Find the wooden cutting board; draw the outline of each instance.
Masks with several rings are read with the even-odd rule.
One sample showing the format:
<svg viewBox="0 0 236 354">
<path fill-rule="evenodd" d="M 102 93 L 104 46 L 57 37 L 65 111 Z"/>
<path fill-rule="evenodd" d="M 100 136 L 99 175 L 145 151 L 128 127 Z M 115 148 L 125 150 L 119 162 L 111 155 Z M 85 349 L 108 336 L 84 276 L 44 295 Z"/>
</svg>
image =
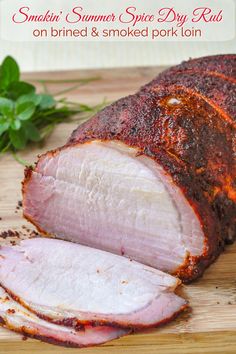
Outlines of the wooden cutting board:
<svg viewBox="0 0 236 354">
<path fill-rule="evenodd" d="M 86 349 L 66 349 L 42 343 L 35 340 L 22 340 L 22 337 L 7 330 L 0 328 L 0 354 L 16 353 L 33 354 L 71 354 L 77 352 L 91 354 L 152 354 L 156 353 L 160 354 L 175 353 L 183 354 L 206 353 L 236 353 L 236 245 L 228 247 L 216 262 L 205 273 L 203 278 L 187 286 L 183 286 L 180 292 L 190 302 L 192 310 L 182 315 L 171 323 L 161 328 L 138 334 L 128 336 L 99 347 Z M 94 105 L 102 102 L 104 98 L 109 102 L 134 92 L 142 85 L 150 80 L 164 68 L 147 68 L 77 71 L 51 73 L 29 74 L 25 75 L 24 79 L 35 81 L 37 79 L 55 80 L 84 78 L 89 77 L 100 77 L 100 80 L 75 88 L 73 92 L 65 93 L 64 96 L 71 100 Z M 26 226 L 33 229 L 22 217 L 22 211 L 16 208 L 17 204 L 21 199 L 21 183 L 23 176 L 23 167 L 16 162 L 9 154 L 0 158 L 0 231 L 11 229 L 16 230 L 28 236 L 30 232 L 22 228 Z M 45 145 L 40 147 L 31 147 L 19 156 L 30 162 L 35 161 L 38 154 L 63 144 L 79 122 L 74 122 L 58 126 Z M 71 87 L 71 83 L 52 83 L 47 86 L 52 94 Z M 0 240 L 2 243 L 7 241 Z"/>
</svg>

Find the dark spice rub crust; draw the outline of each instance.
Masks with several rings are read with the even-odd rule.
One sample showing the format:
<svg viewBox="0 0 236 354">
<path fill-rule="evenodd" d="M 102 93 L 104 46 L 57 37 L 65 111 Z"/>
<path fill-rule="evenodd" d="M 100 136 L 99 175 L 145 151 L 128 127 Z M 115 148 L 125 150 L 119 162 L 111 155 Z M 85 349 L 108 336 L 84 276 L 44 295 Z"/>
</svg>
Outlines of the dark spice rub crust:
<svg viewBox="0 0 236 354">
<path fill-rule="evenodd" d="M 170 68 L 165 71 L 161 75 L 168 73 L 172 73 L 181 72 L 191 71 L 205 74 L 207 73 L 213 75 L 211 76 L 216 76 L 221 77 L 227 80 L 236 83 L 236 54 L 227 54 L 225 55 L 219 55 L 203 57 L 194 59 L 187 61 L 185 61 L 179 65 Z"/>
<path fill-rule="evenodd" d="M 145 87 L 144 86 L 144 90 L 158 90 L 160 86 L 169 88 L 167 87 L 173 86 L 181 88 L 194 95 L 197 95 L 214 107 L 224 118 L 226 120 L 231 123 L 236 127 L 236 107 L 235 103 L 236 87 L 236 81 L 234 83 L 225 79 L 226 78 L 215 76 L 209 73 L 205 73 L 200 78 L 200 73 L 191 71 L 184 72 L 168 73 L 161 75 L 159 79 L 155 80 Z"/>
</svg>

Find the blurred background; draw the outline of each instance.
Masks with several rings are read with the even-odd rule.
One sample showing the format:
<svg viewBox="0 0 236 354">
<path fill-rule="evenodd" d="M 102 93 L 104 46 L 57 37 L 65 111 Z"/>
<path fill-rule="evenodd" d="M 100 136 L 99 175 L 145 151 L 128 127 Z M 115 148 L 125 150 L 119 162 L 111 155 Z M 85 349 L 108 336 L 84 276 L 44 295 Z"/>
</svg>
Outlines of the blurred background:
<svg viewBox="0 0 236 354">
<path fill-rule="evenodd" d="M 93 68 L 106 68 L 119 67 L 142 66 L 169 65 L 177 64 L 183 60 L 195 57 L 224 53 L 236 53 L 236 40 L 221 42 L 147 42 L 81 42 L 77 41 L 71 42 L 36 42 L 14 42 L 0 39 L 0 61 L 8 54 L 12 55 L 19 63 L 22 71 L 29 72 L 34 71 L 82 69 Z M 38 4 L 40 9 L 40 0 Z"/>
<path fill-rule="evenodd" d="M 154 43 L 150 42 L 138 42 L 134 43 L 128 42 L 98 42 L 100 43 L 90 42 L 83 43 L 75 42 L 62 42 L 58 43 L 54 42 L 47 43 L 43 42 L 13 42 L 0 40 L 0 61 L 5 55 L 9 54 L 15 57 L 21 66 L 22 71 L 36 71 L 72 69 L 124 67 L 137 66 L 172 65 L 190 57 L 197 57 L 207 55 L 223 53 L 236 53 L 236 41 L 218 42 L 193 42 L 189 43 L 181 42 L 159 42 Z"/>
</svg>

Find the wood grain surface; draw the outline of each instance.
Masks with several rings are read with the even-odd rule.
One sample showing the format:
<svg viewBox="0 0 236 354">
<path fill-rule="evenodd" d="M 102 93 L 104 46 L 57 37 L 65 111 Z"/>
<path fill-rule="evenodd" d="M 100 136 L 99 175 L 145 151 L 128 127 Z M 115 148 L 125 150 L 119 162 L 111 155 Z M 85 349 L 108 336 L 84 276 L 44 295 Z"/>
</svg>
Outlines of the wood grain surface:
<svg viewBox="0 0 236 354">
<path fill-rule="evenodd" d="M 71 354 L 77 352 L 91 354 L 133 354 L 176 353 L 180 354 L 211 353 L 236 353 L 236 245 L 228 247 L 220 257 L 205 273 L 203 278 L 187 286 L 183 286 L 179 291 L 190 303 L 192 309 L 171 323 L 160 328 L 143 333 L 132 335 L 109 343 L 100 347 L 84 349 L 66 349 L 42 343 L 31 339 L 23 340 L 21 336 L 0 328 L 0 354 L 16 353 L 32 354 L 36 353 L 55 354 Z M 109 102 L 134 92 L 142 85 L 152 79 L 163 68 L 146 68 L 63 72 L 32 74 L 28 74 L 23 78 L 33 81 L 37 79 L 48 79 L 52 80 L 84 78 L 90 76 L 101 78 L 97 81 L 75 88 L 73 92 L 65 93 L 64 96 L 71 100 L 94 105 L 102 102 L 104 98 Z M 23 237 L 28 237 L 29 233 L 21 227 L 26 226 L 33 229 L 22 217 L 22 211 L 16 208 L 18 202 L 21 198 L 21 182 L 23 178 L 23 167 L 16 162 L 10 155 L 4 155 L 0 160 L 0 232 L 10 229 L 19 231 Z M 23 158 L 32 163 L 36 160 L 36 156 L 45 151 L 64 144 L 72 130 L 78 125 L 79 117 L 77 117 L 70 123 L 64 123 L 58 126 L 44 145 L 30 147 L 26 152 L 19 154 Z M 52 82 L 48 87 L 49 91 L 53 93 L 69 88 L 71 83 L 56 84 Z M 11 241 L 1 239 L 1 243 Z"/>
</svg>

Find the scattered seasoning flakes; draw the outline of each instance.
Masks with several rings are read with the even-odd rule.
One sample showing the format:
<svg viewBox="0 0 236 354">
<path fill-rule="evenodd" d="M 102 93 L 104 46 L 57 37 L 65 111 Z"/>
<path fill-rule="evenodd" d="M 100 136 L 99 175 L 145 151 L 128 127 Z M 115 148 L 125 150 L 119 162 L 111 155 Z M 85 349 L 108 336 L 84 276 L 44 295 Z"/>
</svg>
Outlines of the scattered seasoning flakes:
<svg viewBox="0 0 236 354">
<path fill-rule="evenodd" d="M 9 230 L 1 232 L 0 234 L 0 238 L 7 239 L 5 238 L 11 237 L 15 237 L 19 238 L 20 237 L 20 233 L 18 231 L 10 230 L 9 228 Z"/>
<path fill-rule="evenodd" d="M 7 312 L 9 314 L 14 314 L 15 312 L 15 310 L 13 309 L 8 309 Z"/>
<path fill-rule="evenodd" d="M 73 318 L 67 318 L 69 319 L 64 319 L 60 321 L 59 320 L 59 324 L 67 327 L 72 327 L 76 329 L 76 330 L 80 330 L 84 329 L 84 325 L 79 324 L 77 320 Z"/>
<path fill-rule="evenodd" d="M 16 206 L 15 213 L 16 213 L 21 209 L 23 204 L 22 205 L 22 201 L 18 201 Z"/>
<path fill-rule="evenodd" d="M 23 225 L 22 227 L 23 231 L 19 231 L 13 230 L 11 229 L 0 232 L 0 239 L 15 238 L 19 239 L 28 238 L 32 238 L 39 237 L 40 235 L 37 231 L 30 229 Z M 15 246 L 17 244 L 16 240 L 12 239 L 14 240 L 10 240 L 10 244 L 13 246 Z"/>
<path fill-rule="evenodd" d="M 40 235 L 39 233 L 34 230 L 32 231 L 31 231 L 29 236 L 32 237 L 36 237 Z"/>
<path fill-rule="evenodd" d="M 23 336 L 22 339 L 24 341 L 28 340 L 28 337 L 27 336 Z"/>
<path fill-rule="evenodd" d="M 2 221 L 2 217 L 0 217 L 0 221 Z"/>
<path fill-rule="evenodd" d="M 29 229 L 27 226 L 23 225 L 22 226 L 21 228 L 24 230 L 23 235 L 24 236 L 34 238 L 32 237 L 37 237 L 41 235 L 37 232 L 37 231 Z"/>
</svg>

